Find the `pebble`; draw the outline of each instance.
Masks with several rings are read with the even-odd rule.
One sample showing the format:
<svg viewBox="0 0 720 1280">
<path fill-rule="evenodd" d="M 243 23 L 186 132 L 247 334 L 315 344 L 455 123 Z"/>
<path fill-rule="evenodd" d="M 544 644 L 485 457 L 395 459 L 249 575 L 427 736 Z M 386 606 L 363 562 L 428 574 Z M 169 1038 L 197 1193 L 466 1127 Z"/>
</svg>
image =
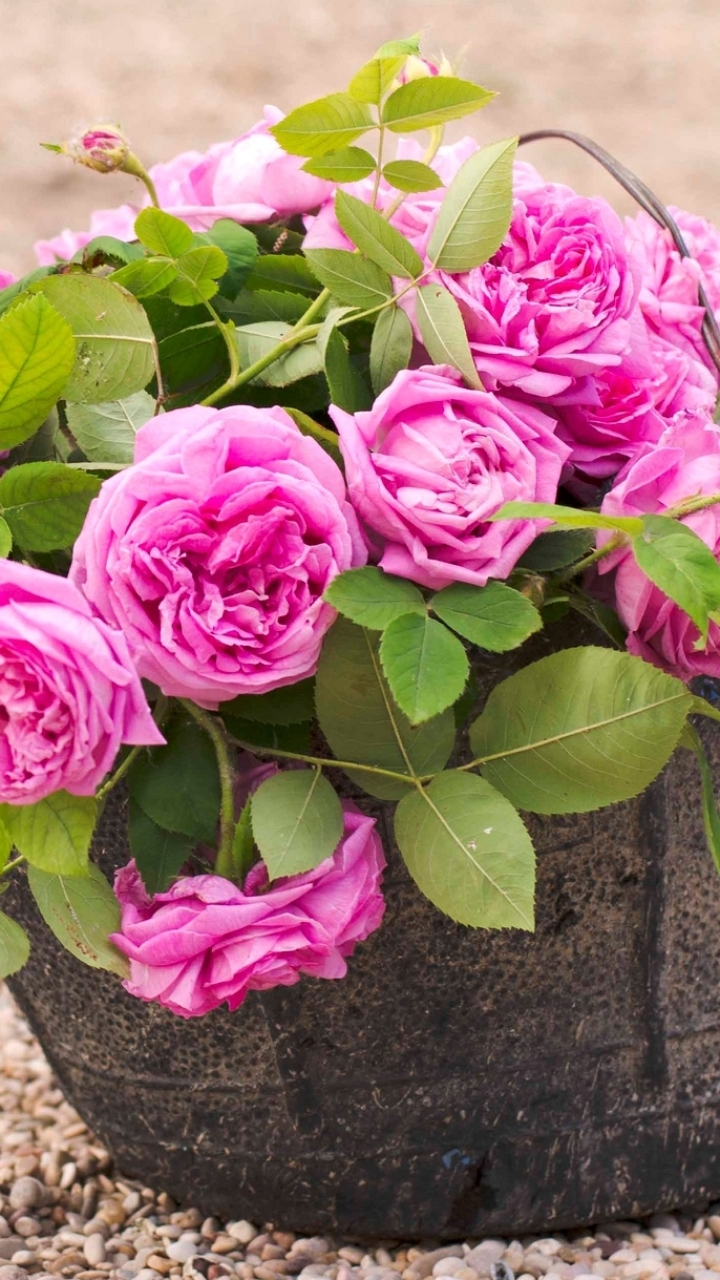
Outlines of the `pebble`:
<svg viewBox="0 0 720 1280">
<path fill-rule="evenodd" d="M 13 1264 L 0 1266 L 0 1280 L 27 1280 L 27 1273 L 18 1266 Z"/>
<path fill-rule="evenodd" d="M 165 1250 L 168 1258 L 173 1261 L 183 1263 L 187 1261 L 198 1253 L 198 1246 L 196 1241 L 179 1239 L 166 1245 Z M 153 1258 L 149 1258 L 149 1265 L 154 1266 Z M 233 1240 L 233 1247 L 237 1243 Z"/>
<path fill-rule="evenodd" d="M 11 1209 L 32 1209 L 41 1204 L 44 1198 L 44 1188 L 42 1183 L 36 1178 L 29 1176 L 23 1176 L 14 1181 L 10 1189 L 9 1200 Z"/>
</svg>

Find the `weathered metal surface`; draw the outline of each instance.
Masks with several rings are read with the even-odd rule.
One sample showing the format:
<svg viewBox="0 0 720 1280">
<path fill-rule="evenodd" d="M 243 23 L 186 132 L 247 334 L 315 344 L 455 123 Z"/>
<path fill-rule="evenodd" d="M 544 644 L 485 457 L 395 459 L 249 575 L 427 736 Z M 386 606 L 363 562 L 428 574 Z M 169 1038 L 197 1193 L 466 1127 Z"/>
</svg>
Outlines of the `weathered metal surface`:
<svg viewBox="0 0 720 1280">
<path fill-rule="evenodd" d="M 388 833 L 387 913 L 382 929 L 358 949 L 344 982 L 304 980 L 296 987 L 252 996 L 241 1010 L 186 1022 L 128 996 L 113 977 L 81 967 L 41 927 L 22 883 L 5 899 L 10 912 L 30 925 L 33 959 L 11 985 L 74 1104 L 115 1153 L 121 1170 L 206 1209 L 307 1232 L 337 1230 L 351 1236 L 443 1237 L 526 1232 L 704 1202 L 720 1196 L 720 885 L 705 849 L 693 759 L 683 751 L 643 798 L 594 815 L 528 820 L 539 851 L 538 924 L 536 936 L 472 932 L 447 920 L 421 897 L 407 876 Z M 126 857 L 123 807 L 115 805 L 105 815 L 96 850 L 105 867 Z M 705 734 L 718 766 L 720 738 Z"/>
</svg>

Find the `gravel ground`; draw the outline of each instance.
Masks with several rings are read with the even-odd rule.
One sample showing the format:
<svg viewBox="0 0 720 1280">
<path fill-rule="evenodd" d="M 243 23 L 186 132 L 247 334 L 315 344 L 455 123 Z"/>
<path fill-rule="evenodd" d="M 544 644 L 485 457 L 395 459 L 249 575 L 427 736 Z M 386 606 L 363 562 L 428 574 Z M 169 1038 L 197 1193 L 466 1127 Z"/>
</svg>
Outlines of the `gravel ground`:
<svg viewBox="0 0 720 1280">
<path fill-rule="evenodd" d="M 117 1177 L 111 1159 L 63 1097 L 38 1046 L 0 984 L 0 1280 L 50 1280 L 54 1277 L 73 1277 L 77 1280 L 156 1280 L 166 1276 L 200 1280 L 281 1280 L 285 1276 L 306 1280 L 428 1280 L 433 1276 L 464 1280 L 564 1280 L 577 1277 L 635 1280 L 716 1280 L 720 1272 L 720 1204 L 710 1206 L 706 1219 L 682 1214 L 656 1216 L 648 1222 L 617 1222 L 546 1238 L 474 1240 L 439 1247 L 437 1242 L 383 1241 L 368 1249 L 356 1241 L 296 1237 L 281 1225 L 207 1219 L 196 1209 L 179 1209 L 168 1193 Z"/>
<path fill-rule="evenodd" d="M 13 0 L 0 0 L 0 268 L 22 270 L 33 265 L 32 241 L 67 226 L 84 227 L 90 209 L 119 203 L 136 189 L 129 178 L 94 176 L 38 149 L 39 141 L 56 139 L 97 118 L 119 119 L 148 163 L 237 134 L 255 120 L 267 100 L 284 108 L 344 86 L 353 70 L 385 39 L 423 29 L 427 50 L 444 48 L 452 55 L 466 48 L 465 70 L 499 92 L 499 100 L 477 118 L 478 136 L 487 140 L 546 125 L 588 132 L 638 171 L 667 200 L 720 220 L 720 96 L 717 92 L 717 52 L 720 45 L 720 6 L 716 0 L 493 0 L 367 0 L 349 7 L 338 0 L 262 0 Z M 563 143 L 532 147 L 532 157 L 548 176 L 615 198 L 617 191 L 590 160 Z"/>
</svg>

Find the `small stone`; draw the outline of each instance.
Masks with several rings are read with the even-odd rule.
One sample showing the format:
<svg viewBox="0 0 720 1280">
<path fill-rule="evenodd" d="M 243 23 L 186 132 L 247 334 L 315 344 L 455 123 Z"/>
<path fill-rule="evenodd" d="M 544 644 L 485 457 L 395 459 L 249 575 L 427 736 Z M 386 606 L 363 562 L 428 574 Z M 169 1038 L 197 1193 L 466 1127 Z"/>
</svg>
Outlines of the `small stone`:
<svg viewBox="0 0 720 1280">
<path fill-rule="evenodd" d="M 486 1240 L 471 1250 L 465 1257 L 465 1264 L 477 1271 L 480 1276 L 490 1276 L 490 1269 L 493 1263 L 499 1261 L 506 1250 L 508 1244 L 504 1241 L 492 1240 Z"/>
<path fill-rule="evenodd" d="M 720 1215 L 713 1215 L 708 1218 L 707 1223 L 712 1233 L 716 1240 L 720 1240 Z"/>
<path fill-rule="evenodd" d="M 465 1268 L 466 1264 L 464 1257 L 451 1257 L 444 1258 L 435 1263 L 432 1269 L 432 1275 L 437 1277 L 446 1276 L 453 1276 L 459 1271 Z"/>
<path fill-rule="evenodd" d="M 24 1249 L 16 1252 L 11 1259 L 12 1263 L 19 1266 L 24 1266 L 33 1265 L 35 1262 L 35 1254 L 30 1250 Z"/>
<path fill-rule="evenodd" d="M 96 1232 L 88 1236 L 83 1247 L 83 1251 L 89 1266 L 95 1267 L 106 1261 L 105 1237 L 101 1232 Z"/>
<path fill-rule="evenodd" d="M 22 1216 L 14 1219 L 14 1229 L 17 1234 L 25 1238 L 37 1235 L 40 1229 L 40 1223 L 37 1219 L 26 1216 Z"/>
<path fill-rule="evenodd" d="M 166 1256 L 155 1253 L 149 1256 L 147 1260 L 147 1264 L 154 1272 L 158 1272 L 163 1275 L 169 1274 L 173 1264 L 173 1260 Z"/>
<path fill-rule="evenodd" d="M 108 1199 L 102 1201 L 97 1211 L 96 1216 L 105 1222 L 110 1226 L 120 1226 L 124 1225 L 127 1215 L 122 1203 L 116 1199 Z"/>
<path fill-rule="evenodd" d="M 278 1273 L 267 1263 L 254 1268 L 254 1274 L 257 1280 L 278 1280 Z"/>
<path fill-rule="evenodd" d="M 560 1241 L 552 1238 L 547 1238 L 534 1241 L 533 1252 L 538 1252 L 546 1256 L 552 1257 L 560 1253 L 561 1246 Z"/>
<path fill-rule="evenodd" d="M 551 1259 L 541 1254 L 532 1251 L 525 1254 L 524 1265 L 525 1269 L 537 1278 L 546 1274 L 552 1267 L 552 1263 Z"/>
<path fill-rule="evenodd" d="M 199 1252 L 197 1242 L 190 1240 L 179 1239 L 166 1245 L 166 1252 L 168 1259 L 174 1262 L 184 1263 Z M 149 1265 L 154 1265 L 153 1259 L 148 1259 Z M 235 1247 L 235 1240 L 232 1247 Z"/>
<path fill-rule="evenodd" d="M 241 1220 L 228 1223 L 226 1229 L 227 1233 L 240 1243 L 246 1245 L 257 1236 L 258 1232 L 256 1227 L 251 1223 L 246 1220 Z"/>
<path fill-rule="evenodd" d="M 27 1273 L 18 1266 L 13 1264 L 0 1266 L 0 1280 L 27 1280 Z"/>
<path fill-rule="evenodd" d="M 157 1280 L 157 1276 L 158 1272 L 156 1270 L 148 1268 L 144 1268 L 136 1274 L 135 1280 Z"/>
<path fill-rule="evenodd" d="M 699 1248 L 699 1243 L 697 1239 L 691 1239 L 686 1236 L 677 1236 L 668 1242 L 668 1246 L 674 1253 L 683 1255 L 697 1253 Z"/>
<path fill-rule="evenodd" d="M 77 1176 L 77 1166 L 74 1161 L 70 1161 L 63 1166 L 60 1176 L 59 1184 L 62 1189 L 68 1189 L 72 1187 L 76 1180 Z"/>
<path fill-rule="evenodd" d="M 20 1237 L 14 1234 L 0 1240 L 0 1260 L 5 1261 L 9 1261 L 16 1252 L 24 1246 L 24 1240 Z"/>
<path fill-rule="evenodd" d="M 238 1241 L 232 1236 L 222 1232 L 216 1236 L 212 1243 L 211 1248 L 212 1253 L 221 1254 L 221 1255 L 233 1252 L 238 1249 Z"/>
<path fill-rule="evenodd" d="M 621 1248 L 614 1251 L 610 1256 L 616 1267 L 618 1267 L 622 1264 L 636 1262 L 637 1260 L 637 1254 L 634 1249 L 626 1248 Z"/>
<path fill-rule="evenodd" d="M 15 1180 L 10 1188 L 9 1201 L 12 1209 L 33 1209 L 42 1204 L 44 1196 L 44 1188 L 42 1183 L 36 1178 L 29 1176 L 24 1176 Z"/>
<path fill-rule="evenodd" d="M 363 1256 L 363 1250 L 354 1246 L 344 1246 L 338 1252 L 338 1257 L 350 1263 L 355 1265 L 359 1264 Z"/>
<path fill-rule="evenodd" d="M 80 1228 L 85 1236 L 90 1236 L 99 1232 L 106 1240 L 110 1233 L 110 1229 L 107 1223 L 102 1219 L 96 1217 L 88 1221 Z"/>
<path fill-rule="evenodd" d="M 261 1253 L 261 1258 L 263 1262 L 285 1257 L 286 1250 L 280 1247 L 276 1244 L 268 1243 L 263 1246 Z"/>
</svg>

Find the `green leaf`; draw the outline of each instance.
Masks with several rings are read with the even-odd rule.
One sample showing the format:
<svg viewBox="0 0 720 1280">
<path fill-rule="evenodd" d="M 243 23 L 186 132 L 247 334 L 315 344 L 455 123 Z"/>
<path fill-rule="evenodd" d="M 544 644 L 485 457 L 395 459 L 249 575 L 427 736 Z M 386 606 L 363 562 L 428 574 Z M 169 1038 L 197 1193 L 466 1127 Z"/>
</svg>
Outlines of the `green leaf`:
<svg viewBox="0 0 720 1280">
<path fill-rule="evenodd" d="M 434 595 L 429 602 L 430 608 L 444 623 L 474 644 L 492 652 L 502 653 L 518 647 L 531 635 L 542 628 L 542 619 L 537 609 L 525 596 L 502 583 L 493 581 L 481 588 L 455 582 Z"/>
<path fill-rule="evenodd" d="M 324 286 L 329 289 L 340 302 L 355 308 L 366 309 L 375 307 L 393 296 L 392 282 L 388 274 L 375 264 L 352 252 L 334 249 L 313 249 L 306 252 L 306 256 L 315 274 Z"/>
<path fill-rule="evenodd" d="M 310 157 L 320 156 L 351 143 L 374 125 L 373 118 L 367 106 L 358 102 L 347 93 L 335 93 L 311 102 L 293 110 L 269 131 L 288 154 Z"/>
<path fill-rule="evenodd" d="M 89 269 L 97 265 L 102 265 L 108 263 L 119 266 L 144 259 L 145 253 L 143 246 L 137 243 L 129 243 L 110 236 L 96 236 L 77 253 L 74 260 L 80 260 Z"/>
<path fill-rule="evenodd" d="M 128 774 L 129 794 L 150 819 L 164 830 L 183 834 L 197 841 L 215 844 L 220 806 L 220 786 L 216 755 L 209 737 L 195 721 L 178 718 L 165 731 L 167 746 L 154 748 L 140 756 Z"/>
<path fill-rule="evenodd" d="M 271 879 L 300 873 L 314 868 L 333 854 L 342 836 L 343 816 L 339 797 L 320 769 L 312 770 L 303 769 L 279 772 L 262 783 L 252 795 L 251 806 L 253 835 Z"/>
<path fill-rule="evenodd" d="M 130 848 L 147 891 L 151 896 L 166 891 L 190 856 L 194 843 L 191 836 L 163 829 L 150 819 L 141 807 L 131 798 L 128 813 L 128 828 Z"/>
<path fill-rule="evenodd" d="M 401 191 L 408 193 L 417 193 L 436 189 L 444 185 L 436 171 L 429 166 L 421 162 L 413 160 L 396 160 L 385 165 L 382 171 L 382 176 L 389 185 Z"/>
<path fill-rule="evenodd" d="M 132 262 L 115 271 L 110 278 L 115 284 L 120 285 L 138 298 L 149 297 L 166 289 L 177 278 L 177 267 L 175 263 L 165 258 L 151 258 Z"/>
<path fill-rule="evenodd" d="M 289 751 L 295 753 L 308 754 L 311 749 L 311 732 L 313 727 L 310 721 L 287 726 L 263 723 L 259 721 L 235 717 L 227 714 L 223 705 L 223 717 L 230 736 L 250 750 L 265 748 L 275 751 Z"/>
<path fill-rule="evenodd" d="M 522 568 L 538 573 L 545 573 L 567 567 L 587 554 L 594 546 L 594 538 L 591 532 L 571 529 L 567 530 L 553 529 L 539 535 L 523 554 L 515 568 Z"/>
<path fill-rule="evenodd" d="M 405 237 L 368 204 L 345 192 L 337 191 L 335 201 L 336 216 L 343 231 L 364 256 L 375 263 L 390 275 L 413 280 L 423 274 L 424 267 L 423 260 Z"/>
<path fill-rule="evenodd" d="M 695 754 L 700 770 L 702 789 L 702 807 L 704 828 L 708 848 L 716 869 L 720 874 L 720 818 L 715 797 L 712 771 L 701 740 L 693 725 L 685 723 L 679 745 L 686 747 Z"/>
<path fill-rule="evenodd" d="M 428 247 L 428 257 L 435 266 L 450 273 L 463 272 L 488 261 L 502 244 L 509 228 L 512 210 L 513 165 L 518 139 L 514 137 L 483 148 L 466 160 L 447 189 Z"/>
<path fill-rule="evenodd" d="M 258 322 L 271 321 L 283 322 L 292 325 L 302 318 L 309 306 L 308 296 L 279 290 L 253 290 L 245 289 L 229 304 L 220 299 L 215 302 L 216 309 L 226 318 L 232 319 L 238 327 Z"/>
<path fill-rule="evenodd" d="M 65 387 L 75 363 L 75 343 L 70 325 L 41 295 L 20 302 L 0 317 L 0 449 L 8 449 L 28 439 L 44 421 Z"/>
<path fill-rule="evenodd" d="M 481 928 L 516 928 L 534 931 L 535 856 L 531 839 L 518 813 L 506 799 L 481 777 L 453 771 L 438 774 L 424 791 L 414 791 L 401 800 L 395 815 L 395 831 L 398 844 L 409 871 L 419 888 L 441 911 L 463 924 Z"/>
<path fill-rule="evenodd" d="M 123 400 L 97 405 L 68 405 L 66 410 L 67 424 L 79 447 L 90 461 L 129 464 L 133 462 L 135 438 L 138 430 L 154 416 L 155 402 L 145 391 L 141 391 Z"/>
<path fill-rule="evenodd" d="M 358 102 L 378 105 L 403 67 L 408 55 L 401 53 L 385 57 L 376 57 L 364 65 L 351 81 L 348 88 L 349 94 Z"/>
<path fill-rule="evenodd" d="M 25 931 L 19 924 L 4 913 L 0 912 L 0 981 L 4 979 L 21 969 L 28 960 L 30 952 L 30 941 Z"/>
<path fill-rule="evenodd" d="M 49 462 L 26 463 L 10 468 L 0 479 L 0 513 L 10 528 L 14 540 L 29 551 L 51 551 L 70 547 L 82 528 L 92 498 L 100 491 L 101 483 L 98 478 L 80 470 L 73 470 L 61 463 Z"/>
<path fill-rule="evenodd" d="M 677 744 L 686 716 L 692 706 L 692 696 L 681 682 L 629 654 L 593 647 L 566 649 L 533 663 L 493 688 L 483 712 L 471 728 L 470 743 L 487 779 L 519 808 L 546 814 L 586 812 L 633 797 L 643 791 L 664 767 Z"/>
<path fill-rule="evenodd" d="M 338 442 L 337 433 L 316 422 L 302 411 L 290 406 L 284 406 L 286 412 L 293 420 L 303 434 L 315 440 L 342 470 L 344 465 Z"/>
<path fill-rule="evenodd" d="M 251 229 L 258 243 L 261 254 L 272 255 L 288 255 L 301 256 L 304 237 L 304 232 L 292 231 L 282 220 L 267 224 L 252 224 Z"/>
<path fill-rule="evenodd" d="M 305 293 L 310 296 L 316 296 L 319 291 L 318 279 L 313 272 L 307 258 L 302 255 L 281 254 L 274 256 L 268 254 L 260 257 L 246 281 L 247 288 L 251 290 L 262 289 Z"/>
<path fill-rule="evenodd" d="M 217 246 L 201 246 L 190 250 L 179 257 L 175 265 L 177 269 L 177 278 L 170 284 L 168 292 L 171 300 L 181 306 L 195 306 L 199 299 L 208 300 L 218 292 L 218 281 L 228 269 L 228 258 Z"/>
<path fill-rule="evenodd" d="M 374 56 L 377 59 L 399 56 L 406 57 L 420 54 L 420 34 L 418 33 L 406 39 L 392 40 L 384 43 L 378 50 Z"/>
<path fill-rule="evenodd" d="M 505 504 L 495 513 L 487 518 L 491 521 L 522 518 L 537 519 L 549 519 L 566 528 L 587 528 L 612 529 L 632 535 L 643 532 L 643 519 L 636 517 L 611 516 L 590 510 L 582 510 L 555 504 L 512 501 Z"/>
<path fill-rule="evenodd" d="M 316 341 L 302 343 L 281 355 L 252 380 L 253 384 L 257 384 L 275 387 L 284 387 L 296 382 L 302 378 L 321 371 L 323 367 L 323 358 Z M 292 326 L 270 321 L 237 327 L 236 332 L 242 367 L 246 368 L 269 355 L 290 333 Z"/>
<path fill-rule="evenodd" d="M 247 279 L 257 262 L 259 251 L 257 238 L 251 231 L 230 219 L 218 219 L 210 229 L 203 233 L 203 238 L 222 251 L 228 264 L 220 285 L 220 293 L 225 297 L 234 298 Z"/>
<path fill-rule="evenodd" d="M 33 804 L 18 806 L 4 805 L 1 816 L 18 850 L 32 866 L 48 873 L 72 877 L 87 875 L 89 850 L 97 816 L 97 803 L 94 797 L 84 797 L 71 795 L 64 791 L 58 791 Z"/>
<path fill-rule="evenodd" d="M 77 355 L 74 370 L 63 394 L 67 400 L 94 404 L 124 398 L 146 387 L 154 372 L 154 335 L 144 309 L 133 295 L 108 279 L 80 273 L 49 276 L 32 287 L 34 291 L 42 292 L 68 322 L 76 339 Z"/>
<path fill-rule="evenodd" d="M 371 407 L 373 398 L 369 388 L 350 359 L 347 342 L 336 325 L 339 317 L 350 308 L 340 308 L 328 315 L 317 338 L 317 345 L 323 359 L 324 370 L 330 393 L 331 403 L 351 414 Z"/>
<path fill-rule="evenodd" d="M 147 208 L 140 213 L 135 223 L 135 233 L 139 241 L 152 253 L 162 255 L 174 259 L 192 249 L 194 238 L 193 233 L 186 223 L 166 212 L 156 208 Z"/>
<path fill-rule="evenodd" d="M 314 680 L 306 679 L 295 684 L 277 689 L 264 694 L 252 695 L 242 695 L 221 705 L 220 713 L 273 725 L 286 725 L 297 724 L 312 719 L 314 712 Z"/>
<path fill-rule="evenodd" d="M 455 299 L 443 286 L 432 284 L 420 287 L 417 291 L 417 318 L 423 342 L 433 363 L 438 365 L 449 364 L 460 371 L 471 387 L 481 390 L 482 384 L 474 363 L 462 315 Z"/>
<path fill-rule="evenodd" d="M 227 350 L 221 334 L 213 321 L 199 325 L 195 325 L 173 334 L 162 340 L 159 345 L 160 361 L 164 379 L 168 407 L 173 408 L 196 403 L 225 380 L 229 367 Z"/>
<path fill-rule="evenodd" d="M 424 600 L 419 590 L 406 579 L 387 574 L 379 568 L 368 566 L 362 568 L 349 570 L 337 576 L 326 590 L 323 598 L 341 613 L 360 626 L 381 631 L 397 618 L 413 613 L 425 616 L 426 610 Z"/>
<path fill-rule="evenodd" d="M 495 95 L 472 82 L 451 76 L 432 76 L 411 81 L 397 88 L 385 102 L 382 113 L 382 121 L 392 132 L 405 133 L 438 126 L 467 116 L 489 103 Z"/>
<path fill-rule="evenodd" d="M 397 374 L 408 367 L 412 353 L 413 341 L 413 332 L 411 323 L 405 312 L 396 306 L 380 312 L 373 330 L 370 354 L 370 372 L 373 388 L 377 395 L 391 384 Z"/>
<path fill-rule="evenodd" d="M 416 728 L 394 705 L 382 672 L 377 650 L 377 637 L 341 618 L 333 625 L 325 639 L 316 679 L 316 708 L 320 726 L 331 749 L 338 759 L 376 766 L 402 774 L 408 773 L 405 755 L 416 773 L 422 775 L 436 772 L 446 765 L 454 744 L 455 729 L 452 711 L 447 711 Z M 349 775 L 370 794 L 383 799 L 396 799 L 406 793 L 408 783 L 358 769 L 349 771 Z"/>
<path fill-rule="evenodd" d="M 336 183 L 349 183 L 364 179 L 376 170 L 376 159 L 367 151 L 359 147 L 349 146 L 328 153 L 318 158 L 306 161 L 302 166 L 302 170 L 315 176 Z"/>
<path fill-rule="evenodd" d="M 236 882 L 241 884 L 256 859 L 255 844 L 252 828 L 252 807 L 251 800 L 248 800 L 244 807 L 236 824 L 233 837 L 232 859 Z"/>
<path fill-rule="evenodd" d="M 642 518 L 643 531 L 632 539 L 632 547 L 635 558 L 643 573 L 685 612 L 700 630 L 702 648 L 707 640 L 710 615 L 720 607 L 720 568 L 713 553 L 691 527 L 669 517 L 660 515 L 647 515 Z"/>
<path fill-rule="evenodd" d="M 106 878 L 96 866 L 89 864 L 88 874 L 81 878 L 46 873 L 37 867 L 31 866 L 28 873 L 29 884 L 39 910 L 44 920 L 61 944 L 80 961 L 90 967 L 108 970 L 124 978 L 129 975 L 129 964 L 123 954 L 108 940 L 109 934 L 119 932 L 121 928 L 120 906 Z"/>
<path fill-rule="evenodd" d="M 7 558 L 11 552 L 13 544 L 12 534 L 9 526 L 4 518 L 0 517 L 0 558 Z"/>
<path fill-rule="evenodd" d="M 469 665 L 463 644 L 441 623 L 431 619 L 423 612 L 422 616 L 416 613 L 408 613 L 394 619 L 383 632 L 379 652 L 384 673 L 395 701 L 414 726 L 427 721 L 455 703 L 461 696 L 469 675 Z"/>
</svg>

